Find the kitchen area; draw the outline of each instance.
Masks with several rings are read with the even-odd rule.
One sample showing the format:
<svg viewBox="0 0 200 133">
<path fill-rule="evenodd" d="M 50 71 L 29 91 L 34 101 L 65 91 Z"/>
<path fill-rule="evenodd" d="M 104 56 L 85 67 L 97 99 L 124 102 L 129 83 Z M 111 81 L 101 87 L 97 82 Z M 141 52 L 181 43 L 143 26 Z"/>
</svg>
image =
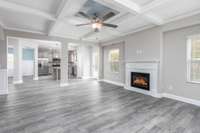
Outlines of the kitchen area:
<svg viewBox="0 0 200 133">
<path fill-rule="evenodd" d="M 8 79 L 10 84 L 18 84 L 32 80 L 41 80 L 48 79 L 58 81 L 61 79 L 61 42 L 49 41 L 39 40 L 20 38 L 14 38 L 10 37 L 8 40 L 8 53 L 7 57 L 8 63 Z M 68 69 L 68 79 L 76 80 L 77 79 L 84 79 L 91 78 L 93 73 L 92 68 L 95 68 L 93 64 L 98 60 L 95 57 L 93 62 L 93 54 L 94 48 L 88 45 L 84 45 L 73 43 L 69 43 L 68 46 L 68 60 L 68 67 L 65 69 Z"/>
<path fill-rule="evenodd" d="M 51 45 L 51 47 L 47 47 L 41 46 L 38 47 L 38 73 L 39 79 L 50 78 L 54 80 L 60 80 L 61 72 L 60 63 L 61 65 L 61 56 L 60 47 L 57 43 L 57 45 Z M 76 79 L 77 77 L 77 52 L 75 48 L 72 49 L 70 46 L 68 53 L 68 75 L 69 79 Z"/>
<path fill-rule="evenodd" d="M 38 73 L 39 79 L 48 78 L 53 78 L 55 80 L 59 80 L 60 78 L 60 61 L 61 63 L 60 54 L 61 56 L 60 51 L 60 46 L 56 45 L 51 45 L 51 47 L 47 47 L 41 46 L 38 47 Z"/>
</svg>

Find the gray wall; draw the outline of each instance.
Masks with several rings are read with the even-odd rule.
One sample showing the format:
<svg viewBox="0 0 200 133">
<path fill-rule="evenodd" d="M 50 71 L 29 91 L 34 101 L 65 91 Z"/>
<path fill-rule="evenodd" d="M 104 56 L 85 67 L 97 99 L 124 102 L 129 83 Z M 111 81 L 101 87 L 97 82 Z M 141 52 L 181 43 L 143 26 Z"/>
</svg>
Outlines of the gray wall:
<svg viewBox="0 0 200 133">
<path fill-rule="evenodd" d="M 104 47 L 110 44 L 114 44 L 121 41 L 125 41 L 125 62 L 146 61 L 160 61 L 159 86 L 159 92 L 164 93 L 168 93 L 170 94 L 193 99 L 200 100 L 200 84 L 187 83 L 187 71 L 186 66 L 187 68 L 186 59 L 186 49 L 187 37 L 196 34 L 200 34 L 200 30 L 199 19 L 200 15 L 196 15 L 188 18 L 166 24 L 160 27 L 156 27 L 146 30 L 135 33 L 131 35 L 126 36 L 106 42 L 102 43 Z M 112 81 L 116 81 L 114 78 L 110 77 L 108 79 Z M 108 65 L 104 60 L 104 67 Z M 107 78 L 105 74 L 103 78 Z M 105 73 L 105 67 L 104 69 L 104 75 Z"/>
<path fill-rule="evenodd" d="M 4 35 L 4 31 L 2 27 L 0 25 L 0 40 L 4 40 L 5 36 Z"/>
<path fill-rule="evenodd" d="M 0 69 L 6 69 L 7 67 L 7 59 L 6 61 L 7 57 L 7 50 L 6 43 L 5 39 L 4 32 L 3 28 L 0 26 Z"/>
<path fill-rule="evenodd" d="M 188 98 L 196 99 L 200 100 L 200 84 L 196 84 L 188 83 L 187 80 L 187 76 L 186 69 L 187 71 L 186 54 L 186 49 L 187 37 L 191 35 L 198 34 L 200 34 L 200 25 L 196 25 L 198 26 L 193 26 L 176 30 L 171 31 L 167 32 L 164 33 L 164 56 L 163 75 L 164 84 L 163 88 L 164 88 L 163 92 L 164 92 Z"/>
<path fill-rule="evenodd" d="M 161 28 L 159 27 L 155 28 L 154 28 L 136 33 L 130 36 L 128 36 L 125 40 L 125 58 L 126 62 L 141 61 L 156 61 L 160 60 L 160 56 L 161 32 Z"/>
<path fill-rule="evenodd" d="M 121 38 L 120 39 L 111 41 L 104 44 L 102 45 L 105 45 L 103 50 L 104 54 L 104 69 L 103 67 L 104 75 L 104 79 L 117 82 L 124 83 L 125 79 L 125 62 L 145 61 L 159 61 L 161 57 L 161 48 L 162 36 L 161 27 L 155 27 L 157 28 L 153 28 L 129 35 Z M 109 67 L 106 55 L 107 55 L 107 51 L 111 48 L 113 48 L 116 47 L 120 48 L 123 56 L 122 59 L 123 65 L 121 66 L 124 66 L 119 74 L 113 74 L 108 71 L 108 67 Z M 123 43 L 119 44 L 119 42 L 124 42 L 124 44 Z M 120 46 L 120 45 L 124 45 L 124 46 Z M 113 45 L 108 45 L 111 44 Z"/>
<path fill-rule="evenodd" d="M 7 77 L 7 50 L 5 38 L 4 31 L 2 27 L 0 25 L 0 95 L 4 95 L 7 94 L 8 90 L 8 89 L 7 82 L 8 84 Z"/>
</svg>

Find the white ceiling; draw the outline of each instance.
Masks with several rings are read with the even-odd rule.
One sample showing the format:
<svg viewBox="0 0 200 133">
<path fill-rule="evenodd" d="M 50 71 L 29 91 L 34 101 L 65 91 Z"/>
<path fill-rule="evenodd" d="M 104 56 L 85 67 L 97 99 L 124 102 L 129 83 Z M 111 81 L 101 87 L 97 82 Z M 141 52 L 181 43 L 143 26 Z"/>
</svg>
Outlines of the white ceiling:
<svg viewBox="0 0 200 133">
<path fill-rule="evenodd" d="M 194 15 L 194 13 L 200 13 L 200 0 L 93 0 L 104 5 L 119 12 L 116 16 L 108 20 L 107 22 L 119 25 L 118 29 L 112 29 L 103 27 L 99 33 L 93 33 L 90 26 L 78 27 L 74 26 L 77 24 L 84 23 L 88 22 L 88 20 L 74 15 L 83 7 L 87 0 L 0 0 L 0 22 L 5 28 L 10 29 L 40 33 L 56 36 L 77 39 L 81 39 L 91 41 L 103 41 L 112 38 L 116 38 L 123 35 L 134 32 L 147 27 L 153 27 L 151 26 L 161 25 L 174 20 L 180 19 L 186 16 Z"/>
</svg>

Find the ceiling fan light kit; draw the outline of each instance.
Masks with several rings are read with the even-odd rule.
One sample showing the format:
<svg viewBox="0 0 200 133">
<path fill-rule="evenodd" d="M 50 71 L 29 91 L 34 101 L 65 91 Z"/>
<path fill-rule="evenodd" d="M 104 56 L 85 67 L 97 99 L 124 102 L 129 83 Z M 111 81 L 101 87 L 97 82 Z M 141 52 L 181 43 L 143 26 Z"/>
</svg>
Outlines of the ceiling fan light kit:
<svg viewBox="0 0 200 133">
<path fill-rule="evenodd" d="M 111 12 L 107 13 L 105 16 L 101 17 L 98 16 L 96 12 L 93 16 L 92 14 L 92 16 L 87 14 L 83 12 L 78 12 L 78 14 L 87 19 L 91 21 L 90 23 L 83 24 L 79 24 L 75 26 L 82 26 L 91 25 L 91 27 L 95 30 L 93 31 L 97 32 L 104 26 L 112 28 L 117 28 L 118 26 L 113 24 L 103 23 L 112 17 L 115 16 L 115 13 Z"/>
<path fill-rule="evenodd" d="M 93 29 L 98 29 L 99 31 L 102 27 L 102 23 L 93 23 L 92 26 Z"/>
</svg>

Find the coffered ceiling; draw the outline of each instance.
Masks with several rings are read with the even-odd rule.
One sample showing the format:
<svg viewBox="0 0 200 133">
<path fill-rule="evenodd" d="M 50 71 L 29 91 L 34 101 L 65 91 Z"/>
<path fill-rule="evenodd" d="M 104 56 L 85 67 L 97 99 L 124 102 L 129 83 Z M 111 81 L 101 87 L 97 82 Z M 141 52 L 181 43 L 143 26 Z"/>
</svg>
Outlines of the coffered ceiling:
<svg viewBox="0 0 200 133">
<path fill-rule="evenodd" d="M 200 13 L 200 0 L 0 0 L 0 24 L 5 27 L 3 28 L 15 30 L 25 31 L 44 34 L 63 37 L 67 38 L 80 39 L 91 41 L 104 41 L 109 39 L 114 38 L 141 30 L 158 25 L 162 25 L 169 22 L 186 17 L 194 15 Z M 78 12 L 83 10 L 89 13 L 97 11 L 101 14 L 104 14 L 108 11 L 113 11 L 117 14 L 115 16 L 107 20 L 106 22 L 118 25 L 118 28 L 114 29 L 107 27 L 103 27 L 98 33 L 94 33 L 91 26 L 87 26 L 77 27 L 74 25 L 89 22 L 89 20 L 77 15 Z"/>
</svg>

